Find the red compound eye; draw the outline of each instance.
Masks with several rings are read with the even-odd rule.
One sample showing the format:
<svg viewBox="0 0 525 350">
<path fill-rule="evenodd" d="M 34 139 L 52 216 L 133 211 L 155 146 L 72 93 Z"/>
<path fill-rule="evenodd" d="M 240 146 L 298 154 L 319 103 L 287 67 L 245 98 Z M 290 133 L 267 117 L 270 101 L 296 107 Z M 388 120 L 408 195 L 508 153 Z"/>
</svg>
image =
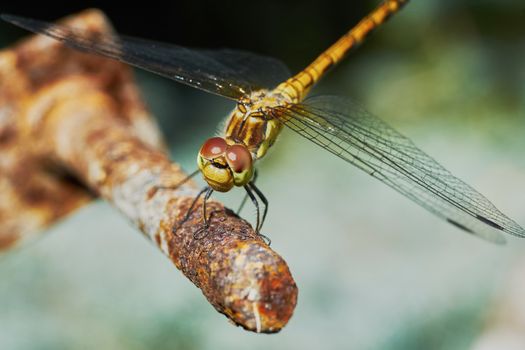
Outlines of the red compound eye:
<svg viewBox="0 0 525 350">
<path fill-rule="evenodd" d="M 213 159 L 219 156 L 225 152 L 227 148 L 227 143 L 223 138 L 219 137 L 215 137 L 207 139 L 201 148 L 200 153 L 204 158 L 209 159 Z"/>
<path fill-rule="evenodd" d="M 240 173 L 249 169 L 252 165 L 252 158 L 250 153 L 246 147 L 242 145 L 236 144 L 238 145 L 233 145 L 228 147 L 226 153 L 226 159 L 228 164 L 233 171 L 237 173 Z"/>
</svg>

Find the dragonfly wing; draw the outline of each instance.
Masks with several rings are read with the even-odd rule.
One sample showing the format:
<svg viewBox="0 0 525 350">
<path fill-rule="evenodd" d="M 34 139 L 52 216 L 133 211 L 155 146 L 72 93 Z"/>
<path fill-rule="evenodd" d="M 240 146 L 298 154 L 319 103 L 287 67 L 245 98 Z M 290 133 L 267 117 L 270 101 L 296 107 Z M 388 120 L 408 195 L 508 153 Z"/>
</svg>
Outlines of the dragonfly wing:
<svg viewBox="0 0 525 350">
<path fill-rule="evenodd" d="M 179 46 L 130 37 L 106 33 L 93 33 L 62 25 L 10 15 L 2 14 L 1 18 L 6 21 L 30 31 L 46 35 L 62 42 L 68 46 L 85 52 L 98 54 L 110 58 L 138 67 L 196 88 L 232 99 L 237 99 L 251 92 L 264 88 L 271 88 L 288 78 L 290 74 L 286 66 L 279 60 L 239 50 L 224 49 L 220 50 L 206 50 L 190 49 Z"/>
<path fill-rule="evenodd" d="M 396 190 L 431 212 L 469 233 L 474 234 L 493 242 L 500 243 L 506 242 L 500 231 L 525 238 L 525 230 L 502 213 L 487 199 L 474 189 L 453 175 L 433 159 L 415 146 L 413 142 L 396 131 L 391 127 L 350 100 L 334 96 L 319 96 L 306 99 L 304 103 L 274 108 L 273 115 L 294 131 L 348 162 L 358 167 Z"/>
</svg>

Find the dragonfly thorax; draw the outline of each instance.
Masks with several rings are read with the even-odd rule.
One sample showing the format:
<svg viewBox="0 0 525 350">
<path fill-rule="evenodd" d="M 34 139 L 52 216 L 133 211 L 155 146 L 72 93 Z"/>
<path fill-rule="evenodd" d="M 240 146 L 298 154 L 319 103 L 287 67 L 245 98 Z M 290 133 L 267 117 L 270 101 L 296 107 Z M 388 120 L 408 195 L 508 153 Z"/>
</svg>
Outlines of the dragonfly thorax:
<svg viewBox="0 0 525 350">
<path fill-rule="evenodd" d="M 198 166 L 206 182 L 215 190 L 222 192 L 227 192 L 234 186 L 244 186 L 250 181 L 253 175 L 253 162 L 251 154 L 244 144 L 228 144 L 225 139 L 220 137 L 214 137 L 205 141 L 198 154 L 197 160 Z"/>
<path fill-rule="evenodd" d="M 255 113 L 257 114 L 266 109 L 278 106 L 283 106 L 287 104 L 292 102 L 287 96 L 279 92 L 262 89 L 253 92 L 250 94 L 240 99 L 237 108 L 248 115 Z"/>
<path fill-rule="evenodd" d="M 225 138 L 228 143 L 237 143 L 245 145 L 248 150 L 252 153 L 254 160 L 262 158 L 274 142 L 282 128 L 282 123 L 275 119 L 273 115 L 276 106 L 286 106 L 290 101 L 282 94 L 266 90 L 260 90 L 250 94 L 239 101 L 236 107 L 226 119 Z"/>
<path fill-rule="evenodd" d="M 250 181 L 253 175 L 254 161 L 262 157 L 273 143 L 282 126 L 278 121 L 271 117 L 269 110 L 273 107 L 285 105 L 288 101 L 280 94 L 276 94 L 266 90 L 259 90 L 239 100 L 237 106 L 231 113 L 228 118 L 224 137 L 214 137 L 206 140 L 199 152 L 197 159 L 198 166 L 206 182 L 215 190 L 222 192 L 227 192 L 234 186 L 244 186 Z"/>
</svg>

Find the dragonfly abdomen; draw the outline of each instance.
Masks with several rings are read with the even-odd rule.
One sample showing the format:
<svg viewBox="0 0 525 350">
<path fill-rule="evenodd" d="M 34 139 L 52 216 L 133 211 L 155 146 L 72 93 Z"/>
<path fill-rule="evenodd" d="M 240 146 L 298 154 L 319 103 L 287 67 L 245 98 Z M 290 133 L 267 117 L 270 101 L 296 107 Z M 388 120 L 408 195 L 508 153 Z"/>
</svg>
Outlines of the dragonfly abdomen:
<svg viewBox="0 0 525 350">
<path fill-rule="evenodd" d="M 349 51 L 362 43 L 369 34 L 387 20 L 390 16 L 398 11 L 409 0 L 387 0 L 382 3 L 370 14 L 362 20 L 354 27 L 324 52 L 314 61 L 302 71 L 297 74 L 278 86 L 276 91 L 286 96 L 293 102 L 299 102 L 303 100 L 310 90 L 326 73 L 331 68 L 342 60 Z"/>
</svg>

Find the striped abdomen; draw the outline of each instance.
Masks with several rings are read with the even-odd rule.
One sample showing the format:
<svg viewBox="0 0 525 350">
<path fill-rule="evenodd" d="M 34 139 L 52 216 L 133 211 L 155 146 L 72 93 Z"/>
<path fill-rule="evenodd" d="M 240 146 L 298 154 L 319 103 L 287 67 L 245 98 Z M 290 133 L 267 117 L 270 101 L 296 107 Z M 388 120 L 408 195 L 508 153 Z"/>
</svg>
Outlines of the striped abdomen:
<svg viewBox="0 0 525 350">
<path fill-rule="evenodd" d="M 329 69 L 342 60 L 345 55 L 352 49 L 356 47 L 363 42 L 366 37 L 376 28 L 386 21 L 390 16 L 398 11 L 409 0 L 386 0 L 380 5 L 370 14 L 362 20 L 354 27 L 324 52 L 314 61 L 302 71 L 277 87 L 277 91 L 289 97 L 291 101 L 296 102 L 303 100 L 306 95 L 312 87 Z"/>
</svg>

